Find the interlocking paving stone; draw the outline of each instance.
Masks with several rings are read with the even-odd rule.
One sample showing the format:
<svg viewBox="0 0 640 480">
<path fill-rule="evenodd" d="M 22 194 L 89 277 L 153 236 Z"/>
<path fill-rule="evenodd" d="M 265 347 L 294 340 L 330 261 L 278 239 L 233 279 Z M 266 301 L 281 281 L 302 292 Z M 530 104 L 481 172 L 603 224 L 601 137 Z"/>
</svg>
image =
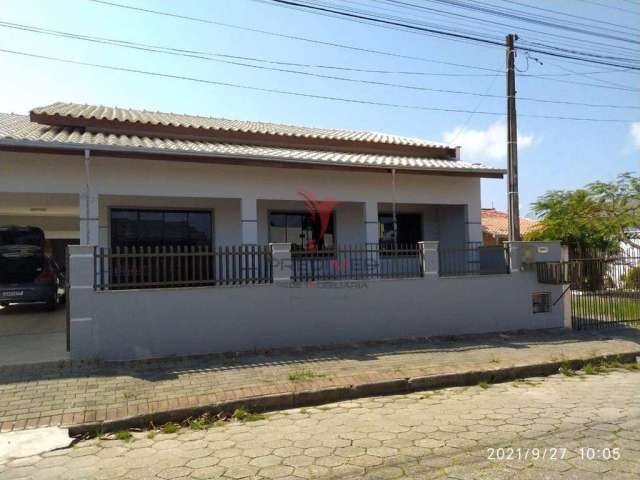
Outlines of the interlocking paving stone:
<svg viewBox="0 0 640 480">
<path fill-rule="evenodd" d="M 466 371 L 491 369 L 607 354 L 616 354 L 640 350 L 640 329 L 627 329 L 602 332 L 537 332 L 515 335 L 499 335 L 357 345 L 329 350 L 319 350 L 234 357 L 216 356 L 167 361 L 95 366 L 47 367 L 35 369 L 0 370 L 0 431 L 22 430 L 28 428 L 108 421 L 178 408 L 189 408 L 254 396 L 325 388 Z M 355 415 L 372 415 L 375 408 L 381 408 L 385 403 L 366 404 L 342 402 L 332 408 L 352 410 Z M 289 374 L 301 370 L 313 372 L 317 376 L 298 382 L 289 381 Z M 412 427 L 411 418 L 404 416 L 392 433 L 406 432 Z M 366 437 L 368 425 L 364 430 L 353 430 L 348 441 Z M 292 440 L 311 439 L 303 432 L 294 432 Z M 472 417 L 481 414 L 468 411 Z M 289 422 L 300 420 L 294 416 Z"/>
<path fill-rule="evenodd" d="M 616 369 L 600 375 L 555 376 L 492 385 L 487 389 L 476 387 L 449 388 L 427 395 L 420 393 L 370 398 L 318 407 L 275 412 L 258 422 L 232 422 L 203 431 L 193 431 L 186 427 L 173 434 L 159 433 L 148 439 L 146 432 L 134 432 L 131 441 L 99 439 L 82 441 L 69 448 L 18 459 L 0 461 L 0 480 L 23 478 L 34 480 L 110 479 L 256 479 L 314 479 L 327 480 L 348 478 L 383 479 L 536 479 L 637 479 L 640 474 L 640 371 Z M 514 448 L 510 459 L 505 450 L 490 459 L 488 449 Z M 531 420 L 515 430 L 509 428 L 513 419 Z M 551 449 L 567 449 L 562 458 L 550 458 Z M 597 449 L 593 460 L 581 453 L 584 448 Z M 619 449 L 620 459 L 604 458 L 614 453 L 612 449 Z M 500 419 L 498 425 L 484 425 L 491 418 Z M 405 430 L 396 428 L 409 419 L 411 424 Z M 309 436 L 320 445 L 308 447 Z"/>
</svg>

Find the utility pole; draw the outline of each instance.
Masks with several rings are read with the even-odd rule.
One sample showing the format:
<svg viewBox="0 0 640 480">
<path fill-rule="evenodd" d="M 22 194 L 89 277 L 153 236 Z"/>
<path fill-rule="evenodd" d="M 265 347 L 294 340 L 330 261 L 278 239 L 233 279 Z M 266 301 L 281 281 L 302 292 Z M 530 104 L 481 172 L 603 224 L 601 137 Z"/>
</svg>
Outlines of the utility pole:
<svg viewBox="0 0 640 480">
<path fill-rule="evenodd" d="M 517 241 L 521 240 L 520 233 L 519 217 L 518 168 L 517 135 L 515 72 L 515 52 L 514 43 L 518 35 L 510 34 L 506 36 L 507 57 L 506 55 L 507 71 L 507 129 L 508 161 L 508 216 L 509 224 L 508 241 Z"/>
</svg>

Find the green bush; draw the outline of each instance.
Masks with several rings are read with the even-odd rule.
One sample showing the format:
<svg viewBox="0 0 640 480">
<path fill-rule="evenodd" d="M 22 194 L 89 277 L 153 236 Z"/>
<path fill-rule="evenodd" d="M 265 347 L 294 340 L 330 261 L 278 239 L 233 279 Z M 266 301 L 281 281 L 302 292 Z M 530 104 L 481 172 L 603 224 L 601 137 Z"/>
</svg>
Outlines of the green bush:
<svg viewBox="0 0 640 480">
<path fill-rule="evenodd" d="M 624 275 L 623 279 L 624 287 L 628 289 L 633 289 L 635 290 L 640 289 L 640 265 L 632 268 Z"/>
</svg>

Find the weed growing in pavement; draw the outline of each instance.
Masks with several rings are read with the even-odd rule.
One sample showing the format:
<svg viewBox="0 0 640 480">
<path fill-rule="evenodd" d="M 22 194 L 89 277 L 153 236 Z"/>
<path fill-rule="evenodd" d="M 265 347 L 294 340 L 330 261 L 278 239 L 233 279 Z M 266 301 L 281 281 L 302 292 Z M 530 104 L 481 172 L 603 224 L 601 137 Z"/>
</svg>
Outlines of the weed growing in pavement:
<svg viewBox="0 0 640 480">
<path fill-rule="evenodd" d="M 162 426 L 162 432 L 166 434 L 169 434 L 176 433 L 179 428 L 179 424 L 178 426 L 177 424 L 172 422 L 168 422 Z"/>
<path fill-rule="evenodd" d="M 491 386 L 490 385 L 486 380 L 481 380 L 478 382 L 478 386 L 483 389 L 487 389 Z"/>
<path fill-rule="evenodd" d="M 309 380 L 315 378 L 320 377 L 324 377 L 324 375 L 316 373 L 308 369 L 299 369 L 301 370 L 296 370 L 289 373 L 288 379 L 293 382 Z"/>
<path fill-rule="evenodd" d="M 148 432 L 146 436 L 149 439 L 153 439 L 157 435 L 157 431 L 153 430 L 152 430 Z"/>
<path fill-rule="evenodd" d="M 594 365 L 590 362 L 586 363 L 583 368 L 585 374 L 590 375 L 596 375 L 604 372 L 605 368 L 601 365 Z"/>
<path fill-rule="evenodd" d="M 207 424 L 206 420 L 204 418 L 200 417 L 201 418 L 191 419 L 188 422 L 188 424 L 189 428 L 193 430 L 203 430 L 206 428 Z"/>
<path fill-rule="evenodd" d="M 118 440 L 124 441 L 127 442 L 131 440 L 132 440 L 132 436 L 130 432 L 126 430 L 122 430 L 114 432 L 114 437 Z"/>
<path fill-rule="evenodd" d="M 563 375 L 568 377 L 575 376 L 575 372 L 572 368 L 570 363 L 568 361 L 564 361 L 559 369 L 559 373 Z"/>
<path fill-rule="evenodd" d="M 240 407 L 236 409 L 232 415 L 232 418 L 242 422 L 249 422 L 261 420 L 267 418 L 264 414 L 252 412 L 248 410 L 244 407 Z"/>
</svg>

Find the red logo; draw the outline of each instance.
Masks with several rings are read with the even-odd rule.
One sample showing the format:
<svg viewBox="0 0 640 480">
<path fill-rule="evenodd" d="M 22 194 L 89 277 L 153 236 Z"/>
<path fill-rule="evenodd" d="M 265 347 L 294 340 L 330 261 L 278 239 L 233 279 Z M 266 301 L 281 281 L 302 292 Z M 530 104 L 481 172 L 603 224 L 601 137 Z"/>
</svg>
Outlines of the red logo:
<svg viewBox="0 0 640 480">
<path fill-rule="evenodd" d="M 300 189 L 298 193 L 305 201 L 305 206 L 309 214 L 314 225 L 315 226 L 319 227 L 319 233 L 316 240 L 314 239 L 308 240 L 305 245 L 305 250 L 316 250 L 318 245 L 316 243 L 321 241 L 328 228 L 332 212 L 338 203 L 335 198 L 330 197 L 320 200 L 315 198 L 313 194 Z"/>
</svg>

